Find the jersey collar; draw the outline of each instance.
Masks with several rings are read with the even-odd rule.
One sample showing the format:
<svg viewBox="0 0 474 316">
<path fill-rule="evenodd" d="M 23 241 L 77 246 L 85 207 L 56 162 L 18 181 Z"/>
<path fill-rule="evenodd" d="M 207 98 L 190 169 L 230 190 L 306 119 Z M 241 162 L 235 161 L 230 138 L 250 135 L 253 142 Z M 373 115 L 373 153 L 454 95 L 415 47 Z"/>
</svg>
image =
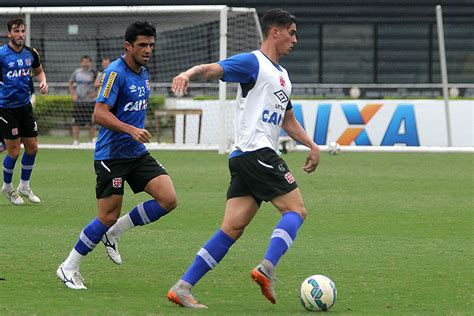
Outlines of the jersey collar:
<svg viewBox="0 0 474 316">
<path fill-rule="evenodd" d="M 275 63 L 267 56 L 260 50 L 258 50 L 261 54 L 267 58 L 273 65 L 278 70 L 281 72 L 283 72 L 283 71 L 280 65 L 279 65 Z"/>
</svg>

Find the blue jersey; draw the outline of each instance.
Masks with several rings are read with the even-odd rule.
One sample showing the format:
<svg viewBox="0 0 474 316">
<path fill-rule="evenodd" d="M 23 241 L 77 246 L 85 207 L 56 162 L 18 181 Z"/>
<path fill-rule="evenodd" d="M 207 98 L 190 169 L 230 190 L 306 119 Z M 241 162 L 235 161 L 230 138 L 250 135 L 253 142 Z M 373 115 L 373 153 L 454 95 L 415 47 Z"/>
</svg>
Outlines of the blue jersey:
<svg viewBox="0 0 474 316">
<path fill-rule="evenodd" d="M 95 102 L 107 104 L 111 107 L 111 113 L 124 123 L 143 129 L 145 125 L 146 110 L 150 93 L 150 83 L 148 79 L 148 72 L 145 67 L 142 67 L 139 73 L 134 72 L 126 63 L 122 56 L 110 64 L 101 77 L 101 88 L 98 96 Z M 101 127 L 96 144 L 94 156 L 94 160 L 123 159 L 140 157 L 148 151 L 142 143 L 134 140 L 129 134 L 120 133 Z"/>
<path fill-rule="evenodd" d="M 7 44 L 0 47 L 0 108 L 16 108 L 28 105 L 30 101 L 30 85 L 32 69 L 40 67 L 39 55 L 37 51 L 25 46 L 18 53 Z"/>
</svg>

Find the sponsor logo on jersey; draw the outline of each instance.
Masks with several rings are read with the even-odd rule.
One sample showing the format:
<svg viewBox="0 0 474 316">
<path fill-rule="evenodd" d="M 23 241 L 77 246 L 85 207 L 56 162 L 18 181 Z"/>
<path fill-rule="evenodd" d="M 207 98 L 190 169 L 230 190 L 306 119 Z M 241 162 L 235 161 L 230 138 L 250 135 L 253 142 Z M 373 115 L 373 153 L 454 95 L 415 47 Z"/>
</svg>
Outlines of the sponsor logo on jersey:
<svg viewBox="0 0 474 316">
<path fill-rule="evenodd" d="M 137 87 L 136 86 L 132 84 L 132 85 L 129 86 L 129 89 L 131 93 L 136 92 L 137 91 Z"/>
<path fill-rule="evenodd" d="M 112 180 L 112 184 L 113 188 L 122 188 L 122 178 L 118 177 L 117 178 L 113 178 Z"/>
<path fill-rule="evenodd" d="M 11 79 L 12 78 L 22 77 L 29 76 L 30 74 L 30 69 L 28 68 L 20 68 L 22 69 L 12 70 L 7 72 L 7 77 Z"/>
<path fill-rule="evenodd" d="M 114 83 L 115 79 L 117 75 L 117 72 L 111 72 L 104 89 L 103 94 L 102 92 L 103 97 L 108 98 L 112 89 L 112 87 Z"/>
<path fill-rule="evenodd" d="M 286 170 L 285 165 L 282 163 L 281 162 L 278 166 L 278 169 L 283 172 L 287 171 Z"/>
<path fill-rule="evenodd" d="M 295 179 L 291 172 L 287 172 L 284 176 L 288 183 L 291 184 L 295 182 Z"/>
<path fill-rule="evenodd" d="M 125 112 L 130 111 L 137 111 L 146 110 L 148 102 L 148 100 L 146 99 L 142 99 L 134 102 L 129 102 L 124 106 L 124 110 Z"/>
<path fill-rule="evenodd" d="M 281 103 L 284 103 L 288 101 L 289 99 L 285 92 L 283 90 L 279 90 L 279 91 L 274 92 L 274 95 L 279 99 Z"/>
<path fill-rule="evenodd" d="M 11 61 L 13 62 L 9 62 L 8 65 L 9 68 L 13 68 L 15 66 L 15 62 Z"/>
<path fill-rule="evenodd" d="M 283 115 L 277 112 L 270 111 L 268 110 L 264 110 L 262 114 L 261 118 L 263 122 L 273 124 L 279 126 L 283 118 Z"/>
</svg>

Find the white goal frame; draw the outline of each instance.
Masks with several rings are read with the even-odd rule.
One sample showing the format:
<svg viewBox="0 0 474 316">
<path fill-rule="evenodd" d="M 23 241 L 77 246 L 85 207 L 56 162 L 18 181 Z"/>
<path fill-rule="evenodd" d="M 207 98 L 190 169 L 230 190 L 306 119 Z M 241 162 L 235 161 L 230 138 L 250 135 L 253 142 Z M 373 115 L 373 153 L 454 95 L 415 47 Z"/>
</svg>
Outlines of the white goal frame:
<svg viewBox="0 0 474 316">
<path fill-rule="evenodd" d="M 236 12 L 240 12 L 253 14 L 255 21 L 256 28 L 260 42 L 263 37 L 257 12 L 255 8 L 233 7 L 229 7 L 225 5 L 193 5 L 179 6 L 174 6 L 87 6 L 65 7 L 0 7 L 0 11 L 2 15 L 24 15 L 26 26 L 26 37 L 25 44 L 29 46 L 31 41 L 30 23 L 32 15 L 49 14 L 75 14 L 79 15 L 84 14 L 102 13 L 105 9 L 108 14 L 135 13 L 167 13 L 180 12 L 184 13 L 195 12 L 212 12 L 220 14 L 219 37 L 219 60 L 227 59 L 228 17 L 229 11 Z M 226 90 L 227 86 L 225 82 L 219 81 L 219 107 L 220 111 L 219 120 L 219 140 L 218 149 L 219 153 L 225 153 L 228 146 L 226 136 L 225 126 L 226 118 Z"/>
</svg>

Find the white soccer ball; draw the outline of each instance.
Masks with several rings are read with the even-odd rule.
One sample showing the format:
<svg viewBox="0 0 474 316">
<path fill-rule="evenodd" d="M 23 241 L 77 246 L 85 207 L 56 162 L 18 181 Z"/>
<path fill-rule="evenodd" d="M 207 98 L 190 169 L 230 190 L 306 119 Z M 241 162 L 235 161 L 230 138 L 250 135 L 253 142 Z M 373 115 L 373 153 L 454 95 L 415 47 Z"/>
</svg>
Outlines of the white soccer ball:
<svg viewBox="0 0 474 316">
<path fill-rule="evenodd" d="M 311 311 L 327 311 L 335 304 L 337 295 L 337 291 L 335 283 L 329 278 L 323 275 L 312 275 L 304 280 L 301 286 L 300 299 L 302 304 L 306 310 Z"/>
<path fill-rule="evenodd" d="M 341 150 L 340 145 L 336 142 L 331 142 L 328 146 L 328 150 L 330 154 L 335 155 L 339 154 Z"/>
</svg>

